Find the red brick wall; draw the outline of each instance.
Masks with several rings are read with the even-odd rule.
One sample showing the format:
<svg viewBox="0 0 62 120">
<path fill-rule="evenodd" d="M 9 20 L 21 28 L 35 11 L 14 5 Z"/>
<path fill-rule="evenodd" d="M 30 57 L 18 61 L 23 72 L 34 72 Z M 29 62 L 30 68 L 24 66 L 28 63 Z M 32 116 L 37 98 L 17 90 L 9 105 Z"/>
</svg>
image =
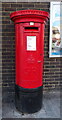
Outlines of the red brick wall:
<svg viewBox="0 0 62 120">
<path fill-rule="evenodd" d="M 48 2 L 43 2 L 39 3 L 41 2 L 33 3 L 35 2 L 30 3 L 30 2 L 28 3 L 24 2 L 26 3 L 20 2 L 21 3 L 16 2 L 18 3 L 13 2 L 15 3 L 8 2 L 10 3 L 5 2 L 5 4 L 3 1 L 2 6 L 2 64 L 3 72 L 2 70 L 3 76 L 3 90 L 6 90 L 10 92 L 14 92 L 15 75 L 15 39 L 14 28 L 14 24 L 10 19 L 9 13 L 10 15 L 10 13 L 18 10 L 27 9 L 36 9 L 43 10 L 49 12 L 50 12 L 50 3 Z M 59 89 L 60 83 L 60 78 L 61 80 L 60 74 L 61 76 L 60 69 L 61 66 L 60 61 L 62 59 L 58 58 L 49 58 L 49 42 L 50 22 L 49 20 L 45 28 L 44 46 L 44 52 L 45 50 L 44 59 L 44 67 L 43 82 L 44 90 L 50 90 Z"/>
</svg>

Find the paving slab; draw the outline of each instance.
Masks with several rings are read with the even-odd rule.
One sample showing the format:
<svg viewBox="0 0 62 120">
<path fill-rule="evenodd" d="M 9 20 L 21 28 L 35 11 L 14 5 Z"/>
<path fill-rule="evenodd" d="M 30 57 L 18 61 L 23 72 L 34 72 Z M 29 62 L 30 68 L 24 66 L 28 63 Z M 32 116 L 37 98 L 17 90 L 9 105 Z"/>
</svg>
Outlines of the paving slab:
<svg viewBox="0 0 62 120">
<path fill-rule="evenodd" d="M 41 110 L 38 111 L 38 112 L 31 114 L 25 114 L 27 113 L 23 114 L 20 112 L 15 108 L 15 104 L 13 100 L 12 103 L 10 100 L 10 103 L 8 99 L 8 102 L 4 102 L 3 105 L 2 117 L 5 118 L 60 118 L 60 93 L 58 92 L 54 93 L 56 92 L 51 93 L 53 92 L 49 93 L 51 92 L 47 93 L 47 92 L 43 94 L 43 104 Z"/>
</svg>

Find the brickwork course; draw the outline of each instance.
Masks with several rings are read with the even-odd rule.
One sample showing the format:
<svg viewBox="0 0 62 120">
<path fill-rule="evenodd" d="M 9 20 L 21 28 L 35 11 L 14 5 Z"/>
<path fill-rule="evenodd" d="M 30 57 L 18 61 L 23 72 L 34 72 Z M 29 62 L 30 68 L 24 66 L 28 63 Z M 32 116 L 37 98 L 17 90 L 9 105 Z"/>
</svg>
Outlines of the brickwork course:
<svg viewBox="0 0 62 120">
<path fill-rule="evenodd" d="M 2 72 L 3 86 L 3 90 L 6 91 L 14 93 L 12 92 L 14 92 L 15 80 L 15 68 L 16 70 L 15 65 L 15 33 L 14 24 L 11 20 L 10 17 L 10 13 L 15 11 L 29 9 L 36 9 L 46 11 L 50 13 L 50 2 L 3 2 L 2 5 Z M 59 90 L 61 78 L 61 73 L 62 75 L 61 68 L 62 70 L 61 62 L 62 58 L 49 58 L 49 45 L 50 29 L 50 19 L 49 19 L 45 27 L 44 45 L 44 64 L 43 81 L 43 89 L 44 91 L 53 90 Z M 1 23 L 0 25 L 1 27 Z"/>
</svg>

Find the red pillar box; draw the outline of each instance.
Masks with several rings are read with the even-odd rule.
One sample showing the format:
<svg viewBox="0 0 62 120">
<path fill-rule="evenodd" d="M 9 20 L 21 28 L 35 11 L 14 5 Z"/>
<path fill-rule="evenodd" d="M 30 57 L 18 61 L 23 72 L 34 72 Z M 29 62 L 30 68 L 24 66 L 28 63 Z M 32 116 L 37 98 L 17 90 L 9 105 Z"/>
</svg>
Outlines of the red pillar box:
<svg viewBox="0 0 62 120">
<path fill-rule="evenodd" d="M 44 28 L 45 24 L 48 19 L 49 15 L 47 12 L 38 10 L 19 10 L 21 11 L 17 11 L 10 14 L 10 17 L 15 24 L 15 29 L 16 47 L 16 75 L 15 92 L 15 99 L 16 107 L 19 111 L 23 112 L 32 113 L 37 111 L 40 110 L 40 109 L 42 105 L 42 90 L 43 82 L 42 84 L 43 67 L 44 49 Z"/>
</svg>

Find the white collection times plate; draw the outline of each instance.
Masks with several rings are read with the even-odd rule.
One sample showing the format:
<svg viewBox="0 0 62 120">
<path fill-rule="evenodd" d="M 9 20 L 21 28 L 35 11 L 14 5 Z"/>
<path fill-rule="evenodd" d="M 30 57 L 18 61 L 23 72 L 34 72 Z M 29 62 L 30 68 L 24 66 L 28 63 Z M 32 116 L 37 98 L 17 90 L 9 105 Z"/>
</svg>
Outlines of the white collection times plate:
<svg viewBox="0 0 62 120">
<path fill-rule="evenodd" d="M 27 50 L 30 51 L 36 51 L 36 36 L 27 36 Z"/>
</svg>

